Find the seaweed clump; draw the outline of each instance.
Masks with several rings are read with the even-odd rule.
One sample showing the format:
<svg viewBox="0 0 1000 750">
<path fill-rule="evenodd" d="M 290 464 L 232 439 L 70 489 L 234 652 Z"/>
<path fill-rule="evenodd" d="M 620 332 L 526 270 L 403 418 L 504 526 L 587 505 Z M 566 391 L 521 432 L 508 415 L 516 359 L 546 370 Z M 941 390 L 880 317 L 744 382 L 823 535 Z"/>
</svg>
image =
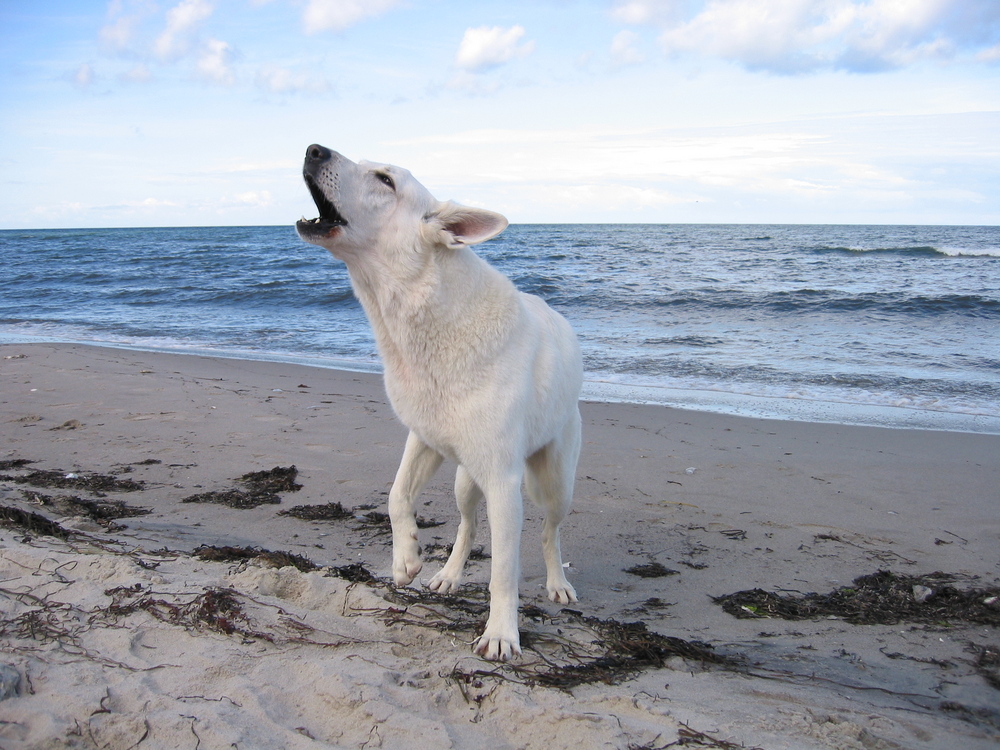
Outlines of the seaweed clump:
<svg viewBox="0 0 1000 750">
<path fill-rule="evenodd" d="M 727 664 L 732 660 L 715 652 L 710 644 L 697 641 L 690 641 L 649 631 L 646 624 L 641 621 L 621 623 L 613 619 L 604 620 L 583 616 L 569 610 L 564 610 L 595 631 L 598 639 L 594 642 L 603 652 L 596 656 L 583 659 L 580 663 L 556 666 L 534 673 L 531 680 L 541 686 L 568 690 L 581 684 L 600 683 L 611 685 L 633 678 L 645 670 L 665 667 L 670 660 L 678 657 L 688 662 L 717 665 Z"/>
<path fill-rule="evenodd" d="M 361 563 L 353 563 L 342 566 L 334 566 L 330 568 L 327 574 L 328 576 L 340 578 L 352 583 L 375 584 L 382 582 Z"/>
<path fill-rule="evenodd" d="M 758 589 L 748 590 L 713 598 L 727 613 L 741 619 L 773 617 L 788 620 L 802 620 L 838 617 L 852 624 L 896 624 L 903 622 L 934 624 L 960 622 L 1000 626 L 1000 588 L 959 590 L 950 585 L 957 577 L 938 572 L 923 576 L 898 575 L 886 570 L 854 579 L 852 586 L 842 587 L 826 594 L 811 593 L 800 596 L 782 595 Z"/>
<path fill-rule="evenodd" d="M 296 492 L 303 486 L 295 482 L 297 475 L 297 469 L 294 465 L 287 467 L 277 466 L 269 470 L 253 472 L 242 475 L 238 480 L 246 489 L 234 488 L 195 494 L 181 499 L 185 503 L 212 503 L 221 504 L 237 509 L 250 509 L 266 504 L 277 504 L 281 502 L 278 492 Z"/>
<path fill-rule="evenodd" d="M 202 560 L 218 562 L 245 562 L 253 560 L 268 566 L 278 568 L 291 566 L 302 572 L 308 572 L 318 569 L 317 565 L 304 556 L 282 551 L 273 551 L 256 547 L 210 546 L 205 544 L 193 550 L 193 555 Z"/>
<path fill-rule="evenodd" d="M 634 566 L 624 570 L 624 572 L 643 578 L 657 578 L 680 574 L 679 571 L 668 568 L 657 562 L 653 562 L 647 564 Z"/>
<path fill-rule="evenodd" d="M 54 470 L 33 470 L 25 474 L 19 475 L 1 474 L 0 480 L 43 488 L 70 489 L 98 494 L 106 492 L 131 492 L 145 490 L 145 482 L 119 478 L 105 474 L 81 472 L 79 473 Z M 9 468 L 20 468 L 30 462 L 16 461 L 3 463 L 13 465 Z"/>
<path fill-rule="evenodd" d="M 75 496 L 53 496 L 30 490 L 22 490 L 25 501 L 43 506 L 62 516 L 82 516 L 109 528 L 121 528 L 112 523 L 118 519 L 145 515 L 153 512 L 148 508 L 131 506 L 121 500 L 90 500 Z"/>
<path fill-rule="evenodd" d="M 316 505 L 301 505 L 277 512 L 279 516 L 284 515 L 307 521 L 330 521 L 341 520 L 354 517 L 353 511 L 344 508 L 340 502 L 331 502 L 326 504 Z"/>
<path fill-rule="evenodd" d="M 237 634 L 246 637 L 274 642 L 274 636 L 252 629 L 250 618 L 244 611 L 235 590 L 222 588 L 208 588 L 185 604 L 154 597 L 142 591 L 142 585 L 109 589 L 105 593 L 113 598 L 113 603 L 100 613 L 108 620 L 128 616 L 138 611 L 145 611 L 157 620 L 193 630 L 210 630 L 229 635 Z"/>
<path fill-rule="evenodd" d="M 0 525 L 21 530 L 30 535 L 52 536 L 62 539 L 66 539 L 70 536 L 71 532 L 55 522 L 39 514 L 11 506 L 0 506 Z"/>
</svg>

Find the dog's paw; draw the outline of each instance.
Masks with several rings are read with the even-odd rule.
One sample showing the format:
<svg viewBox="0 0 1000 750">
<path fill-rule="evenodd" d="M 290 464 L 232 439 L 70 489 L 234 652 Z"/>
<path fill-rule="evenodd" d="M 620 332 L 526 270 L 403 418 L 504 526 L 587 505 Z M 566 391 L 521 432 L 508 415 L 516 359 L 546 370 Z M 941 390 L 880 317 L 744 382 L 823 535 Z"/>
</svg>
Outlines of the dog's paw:
<svg viewBox="0 0 1000 750">
<path fill-rule="evenodd" d="M 392 569 L 393 579 L 396 586 L 406 586 L 412 582 L 422 568 L 422 564 L 420 560 L 416 559 L 408 561 L 402 559 L 398 560 L 394 559 Z"/>
<path fill-rule="evenodd" d="M 519 635 L 515 632 L 513 636 L 498 634 L 491 634 L 488 628 L 477 642 L 474 648 L 475 653 L 490 661 L 507 662 L 522 655 L 519 640 Z"/>
<path fill-rule="evenodd" d="M 563 580 L 555 583 L 547 585 L 548 596 L 551 601 L 562 604 L 566 604 L 578 601 L 577 595 L 573 586 L 567 581 Z"/>
<path fill-rule="evenodd" d="M 409 585 L 422 569 L 422 563 L 420 559 L 420 548 L 415 537 L 405 537 L 398 540 L 394 538 L 392 556 L 392 571 L 394 583 L 398 586 Z"/>
<path fill-rule="evenodd" d="M 457 575 L 451 575 L 443 569 L 432 577 L 427 586 L 431 590 L 441 594 L 447 594 L 453 592 L 459 587 L 462 578 L 461 574 Z"/>
</svg>

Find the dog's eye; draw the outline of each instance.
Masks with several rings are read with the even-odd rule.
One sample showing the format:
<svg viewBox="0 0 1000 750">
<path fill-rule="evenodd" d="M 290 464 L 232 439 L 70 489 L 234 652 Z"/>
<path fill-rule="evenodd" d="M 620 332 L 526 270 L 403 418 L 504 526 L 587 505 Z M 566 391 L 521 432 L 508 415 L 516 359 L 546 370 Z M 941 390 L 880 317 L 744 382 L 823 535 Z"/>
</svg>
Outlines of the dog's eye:
<svg viewBox="0 0 1000 750">
<path fill-rule="evenodd" d="M 395 190 L 394 182 L 390 176 L 384 173 L 377 173 L 376 176 L 377 178 L 391 189 Z"/>
</svg>

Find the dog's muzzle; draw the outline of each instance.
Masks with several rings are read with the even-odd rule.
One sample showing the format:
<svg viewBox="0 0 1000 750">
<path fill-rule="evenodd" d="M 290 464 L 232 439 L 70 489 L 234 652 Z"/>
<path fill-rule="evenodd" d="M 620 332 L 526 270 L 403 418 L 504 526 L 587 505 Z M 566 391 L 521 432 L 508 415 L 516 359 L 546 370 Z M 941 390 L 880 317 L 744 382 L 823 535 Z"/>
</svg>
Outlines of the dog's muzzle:
<svg viewBox="0 0 1000 750">
<path fill-rule="evenodd" d="M 317 239 L 327 237 L 348 223 L 331 200 L 325 194 L 320 184 L 320 175 L 333 158 L 333 151 L 316 143 L 307 148 L 303 169 L 303 177 L 319 212 L 319 217 L 307 221 L 304 217 L 295 224 L 302 239 Z"/>
</svg>

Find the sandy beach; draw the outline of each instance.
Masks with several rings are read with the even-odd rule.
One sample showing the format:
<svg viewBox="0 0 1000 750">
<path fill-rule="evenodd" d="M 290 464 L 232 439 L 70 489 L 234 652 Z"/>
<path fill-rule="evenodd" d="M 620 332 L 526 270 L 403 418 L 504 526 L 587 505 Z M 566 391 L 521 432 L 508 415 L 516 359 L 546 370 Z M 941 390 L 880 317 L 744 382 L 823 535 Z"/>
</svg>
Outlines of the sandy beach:
<svg viewBox="0 0 1000 750">
<path fill-rule="evenodd" d="M 584 403 L 584 441 L 572 514 L 563 527 L 563 554 L 580 601 L 568 610 L 545 599 L 539 512 L 528 505 L 522 551 L 522 660 L 499 666 L 474 657 L 469 646 L 484 615 L 490 549 L 485 517 L 479 533 L 484 552 L 469 564 L 466 588 L 453 598 L 388 585 L 390 552 L 384 505 L 406 434 L 389 407 L 378 376 L 287 364 L 62 344 L 0 345 L 0 695 L 0 748 L 621 748 L 994 748 L 1000 739 L 1000 436 L 751 419 L 644 405 Z M 458 523 L 450 488 L 454 467 L 445 465 L 422 497 L 423 582 L 441 565 Z M 789 619 L 783 604 L 810 603 L 802 619 Z"/>
</svg>

